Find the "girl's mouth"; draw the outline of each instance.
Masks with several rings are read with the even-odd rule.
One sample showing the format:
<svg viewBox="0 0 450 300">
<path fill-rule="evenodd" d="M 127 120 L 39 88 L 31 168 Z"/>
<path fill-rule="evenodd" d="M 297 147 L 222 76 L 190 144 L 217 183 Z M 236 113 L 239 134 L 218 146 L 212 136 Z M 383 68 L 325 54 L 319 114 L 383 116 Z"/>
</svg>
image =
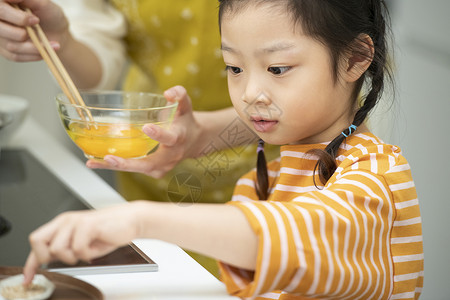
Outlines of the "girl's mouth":
<svg viewBox="0 0 450 300">
<path fill-rule="evenodd" d="M 252 118 L 251 121 L 252 122 L 254 127 L 257 132 L 262 132 L 262 133 L 271 131 L 278 123 L 278 121 L 272 120 L 267 120 L 259 118 Z"/>
</svg>

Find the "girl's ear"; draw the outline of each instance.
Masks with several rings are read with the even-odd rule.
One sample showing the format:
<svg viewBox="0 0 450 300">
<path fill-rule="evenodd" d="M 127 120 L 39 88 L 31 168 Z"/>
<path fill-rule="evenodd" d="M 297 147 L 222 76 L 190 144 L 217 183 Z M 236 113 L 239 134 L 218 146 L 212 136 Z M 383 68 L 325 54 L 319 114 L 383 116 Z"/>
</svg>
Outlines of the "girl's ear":
<svg viewBox="0 0 450 300">
<path fill-rule="evenodd" d="M 369 67 L 373 59 L 374 55 L 374 45 L 372 40 L 370 36 L 366 34 L 360 34 L 355 40 L 351 48 L 346 57 L 346 68 L 344 74 L 344 79 L 348 82 L 354 82 L 358 80 L 364 73 Z"/>
</svg>

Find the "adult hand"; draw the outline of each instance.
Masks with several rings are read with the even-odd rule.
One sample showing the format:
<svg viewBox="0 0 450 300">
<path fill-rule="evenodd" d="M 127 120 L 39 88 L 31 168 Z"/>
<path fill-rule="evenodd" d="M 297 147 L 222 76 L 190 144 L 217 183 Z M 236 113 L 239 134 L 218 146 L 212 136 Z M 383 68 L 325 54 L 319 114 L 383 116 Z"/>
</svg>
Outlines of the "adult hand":
<svg viewBox="0 0 450 300">
<path fill-rule="evenodd" d="M 105 156 L 103 161 L 93 160 L 87 161 L 86 165 L 90 168 L 98 168 L 142 173 L 155 178 L 161 178 L 177 164 L 182 160 L 186 158 L 198 156 L 199 148 L 200 147 L 199 140 L 202 136 L 201 127 L 195 118 L 193 113 L 190 99 L 185 89 L 180 86 L 176 86 L 164 92 L 164 96 L 170 101 L 178 101 L 178 107 L 174 120 L 170 129 L 166 130 L 154 124 L 148 124 L 143 127 L 143 131 L 151 138 L 160 142 L 158 149 L 153 153 L 141 159 L 125 159 L 110 155 Z"/>
<path fill-rule="evenodd" d="M 45 264 L 54 260 L 58 260 L 70 264 L 74 264 L 79 260 L 88 261 L 106 254 L 121 246 L 125 245 L 139 236 L 140 227 L 136 217 L 139 211 L 139 202 L 132 206 L 129 202 L 121 205 L 100 210 L 94 211 L 67 212 L 60 215 L 31 233 L 29 238 L 31 246 L 31 251 L 24 267 L 24 284 L 29 284 L 32 280 L 37 270 L 41 264 Z"/>
<path fill-rule="evenodd" d="M 68 22 L 61 8 L 49 0 L 0 0 L 0 55 L 11 61 L 23 62 L 40 60 L 42 57 L 29 38 L 27 33 L 25 27 L 40 24 L 51 44 L 55 50 L 59 50 L 65 43 L 69 36 Z M 17 9 L 12 5 L 18 5 L 22 8 L 29 8 L 32 13 Z"/>
</svg>

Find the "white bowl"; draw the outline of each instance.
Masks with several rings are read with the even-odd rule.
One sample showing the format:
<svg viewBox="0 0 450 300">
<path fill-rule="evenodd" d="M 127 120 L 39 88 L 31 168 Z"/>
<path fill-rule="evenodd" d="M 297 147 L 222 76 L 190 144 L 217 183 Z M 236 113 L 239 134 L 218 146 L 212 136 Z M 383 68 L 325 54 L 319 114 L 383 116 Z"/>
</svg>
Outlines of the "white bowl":
<svg viewBox="0 0 450 300">
<path fill-rule="evenodd" d="M 0 94 L 0 149 L 7 144 L 15 132 L 20 126 L 24 119 L 28 110 L 29 103 L 26 99 L 19 97 L 10 95 Z"/>
<path fill-rule="evenodd" d="M 43 275 L 38 274 L 33 278 L 32 284 L 38 285 L 42 287 L 43 291 L 39 293 L 29 295 L 24 297 L 16 298 L 14 299 L 23 300 L 43 300 L 47 299 L 51 296 L 55 289 L 55 285 L 50 281 Z M 21 286 L 24 279 L 24 277 L 22 274 L 10 277 L 1 281 L 0 282 L 0 299 L 2 299 L 5 291 L 11 288 L 16 288 Z"/>
</svg>

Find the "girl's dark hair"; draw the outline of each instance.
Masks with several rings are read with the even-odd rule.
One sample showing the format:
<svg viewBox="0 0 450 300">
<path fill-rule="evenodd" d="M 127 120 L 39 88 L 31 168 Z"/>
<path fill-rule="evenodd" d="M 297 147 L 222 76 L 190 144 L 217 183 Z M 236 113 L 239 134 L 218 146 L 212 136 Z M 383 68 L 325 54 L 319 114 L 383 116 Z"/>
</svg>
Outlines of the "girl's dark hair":
<svg viewBox="0 0 450 300">
<path fill-rule="evenodd" d="M 336 84 L 339 77 L 339 63 L 341 58 L 350 51 L 354 54 L 371 60 L 370 66 L 357 82 L 353 95 L 356 103 L 366 82 L 368 92 L 359 99 L 359 107 L 355 113 L 352 124 L 356 126 L 361 125 L 379 100 L 383 91 L 385 80 L 392 81 L 392 73 L 387 62 L 388 53 L 387 32 L 389 28 L 387 21 L 388 13 L 384 0 L 256 0 L 219 0 L 219 27 L 222 22 L 224 13 L 231 14 L 236 13 L 250 5 L 255 5 L 263 3 L 274 5 L 284 5 L 287 13 L 291 15 L 294 24 L 301 24 L 304 33 L 324 44 L 329 49 L 332 65 L 332 71 Z M 345 128 L 342 133 L 330 142 L 324 150 L 318 149 L 310 151 L 319 157 L 315 168 L 318 172 L 321 182 L 325 185 L 337 168 L 336 159 L 339 147 L 345 141 L 345 136 L 350 134 L 349 129 Z M 372 38 L 374 53 L 368 53 L 366 42 L 360 37 L 365 34 Z M 258 182 L 267 175 L 257 167 Z M 267 191 L 256 191 L 261 199 L 267 199 Z M 265 185 L 257 184 L 257 190 Z M 266 194 L 266 198 L 260 197 Z"/>
<path fill-rule="evenodd" d="M 266 159 L 264 153 L 264 142 L 261 138 L 258 143 L 257 154 L 257 172 L 256 191 L 257 195 L 260 200 L 267 200 L 269 195 L 269 181 L 267 167 Z"/>
</svg>

